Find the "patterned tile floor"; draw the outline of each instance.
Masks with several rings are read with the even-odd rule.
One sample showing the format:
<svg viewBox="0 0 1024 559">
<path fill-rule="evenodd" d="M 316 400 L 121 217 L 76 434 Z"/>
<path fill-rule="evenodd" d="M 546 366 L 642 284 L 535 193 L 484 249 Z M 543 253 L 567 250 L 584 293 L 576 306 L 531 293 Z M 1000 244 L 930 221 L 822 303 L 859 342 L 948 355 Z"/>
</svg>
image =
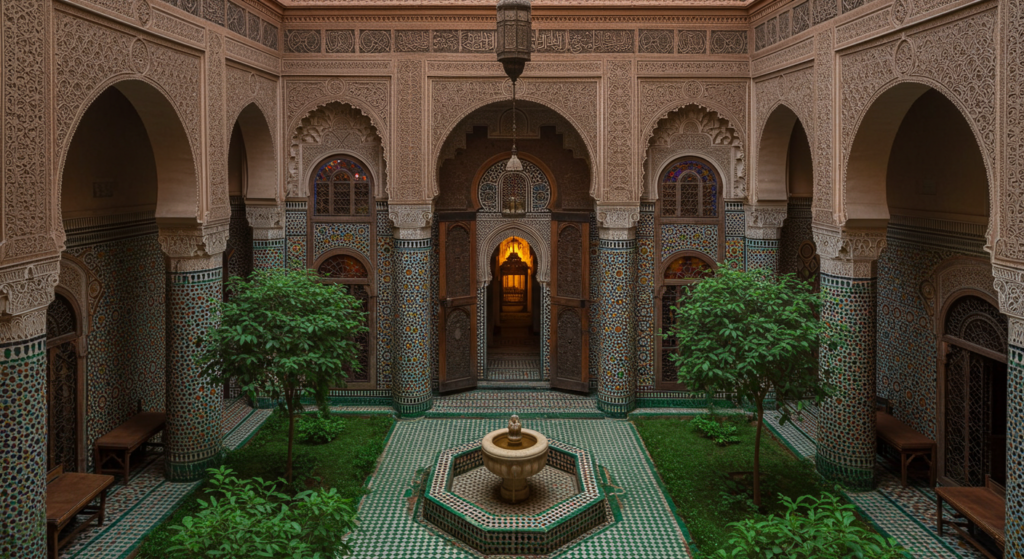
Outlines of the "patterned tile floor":
<svg viewBox="0 0 1024 559">
<path fill-rule="evenodd" d="M 576 477 L 553 467 L 548 467 L 529 479 L 530 492 L 529 499 L 514 506 L 507 504 L 501 499 L 500 490 L 502 479 L 492 473 L 485 467 L 478 467 L 464 474 L 456 476 L 452 479 L 451 493 L 477 505 L 482 509 L 496 515 L 506 516 L 513 515 L 537 515 L 580 492 Z"/>
<path fill-rule="evenodd" d="M 526 427 L 540 431 L 553 439 L 590 450 L 599 469 L 605 469 L 613 481 L 607 489 L 622 510 L 622 520 L 557 554 L 558 559 L 682 559 L 690 557 L 682 526 L 678 523 L 634 427 L 629 422 L 610 420 L 534 420 L 524 422 Z M 354 557 L 360 559 L 453 559 L 474 557 L 415 521 L 410 500 L 417 473 L 430 466 L 441 450 L 480 438 L 489 431 L 503 427 L 505 420 L 421 419 L 397 423 L 370 485 L 371 492 L 361 502 L 362 529 L 355 543 Z"/>
<path fill-rule="evenodd" d="M 432 409 L 426 413 L 427 417 L 507 417 L 513 414 L 518 414 L 522 417 L 560 417 L 583 418 L 604 418 L 604 414 L 597 409 L 597 401 L 595 397 L 548 391 L 516 390 L 476 390 L 452 395 L 436 397 Z"/>
<path fill-rule="evenodd" d="M 542 380 L 540 359 L 539 352 L 511 352 L 493 349 L 488 354 L 486 379 L 494 381 L 537 381 Z"/>
<path fill-rule="evenodd" d="M 81 533 L 74 542 L 62 550 L 60 557 L 64 559 L 121 559 L 127 557 L 146 534 L 171 514 L 181 501 L 185 499 L 200 483 L 172 483 L 165 481 L 163 474 L 163 458 L 159 455 L 147 465 L 131 474 L 130 485 L 115 484 L 108 493 L 105 525 L 101 527 L 93 525 Z M 241 399 L 225 400 L 222 424 L 225 447 L 231 450 L 238 448 L 252 436 L 273 410 L 253 410 Z"/>
<path fill-rule="evenodd" d="M 866 492 L 847 492 L 848 496 L 872 522 L 891 537 L 913 552 L 914 557 L 927 558 L 953 558 L 980 559 L 985 557 L 947 529 L 943 537 L 938 536 L 936 525 L 937 506 L 934 494 L 923 478 L 910 478 L 908 487 L 902 487 L 898 473 L 889 464 L 879 461 L 876 470 L 877 490 Z M 803 415 L 802 419 L 787 423 L 780 427 L 778 423 L 779 412 L 766 412 L 766 419 L 769 426 L 794 452 L 808 459 L 814 459 L 818 410 L 812 406 Z M 947 508 L 946 518 L 951 521 L 952 509 Z"/>
</svg>

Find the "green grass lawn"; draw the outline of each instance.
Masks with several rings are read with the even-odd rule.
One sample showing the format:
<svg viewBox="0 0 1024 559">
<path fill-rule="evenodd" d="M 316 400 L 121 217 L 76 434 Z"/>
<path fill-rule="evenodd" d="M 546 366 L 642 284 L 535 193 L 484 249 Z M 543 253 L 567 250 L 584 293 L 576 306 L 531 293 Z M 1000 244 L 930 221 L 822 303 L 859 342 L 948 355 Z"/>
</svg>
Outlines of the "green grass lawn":
<svg viewBox="0 0 1024 559">
<path fill-rule="evenodd" d="M 676 506 L 701 554 L 709 556 L 726 545 L 730 529 L 728 524 L 753 515 L 747 505 L 722 494 L 739 493 L 740 486 L 729 479 L 727 472 L 752 471 L 755 429 L 743 415 L 727 416 L 723 419 L 737 426 L 740 443 L 720 447 L 691 426 L 688 418 L 654 418 L 633 420 Z M 780 493 L 793 498 L 808 494 L 816 496 L 826 489 L 809 461 L 797 459 L 764 428 L 762 435 L 761 460 L 763 513 L 770 514 L 784 510 L 777 499 Z"/>
<path fill-rule="evenodd" d="M 292 491 L 322 486 L 336 488 L 342 496 L 353 499 L 355 505 L 365 492 L 364 483 L 375 467 L 377 459 L 384 449 L 387 435 L 394 421 L 390 416 L 346 417 L 344 432 L 329 444 L 311 445 L 299 442 L 297 428 L 293 463 L 295 478 Z M 288 424 L 286 416 L 276 411 L 246 446 L 229 454 L 225 464 L 242 477 L 272 480 L 284 477 L 288 439 Z M 209 500 L 203 485 L 198 489 L 160 526 L 149 535 L 140 548 L 139 558 L 162 559 L 168 556 L 165 551 L 170 545 L 171 526 L 180 524 L 185 516 L 193 515 L 198 509 L 197 499 Z"/>
</svg>

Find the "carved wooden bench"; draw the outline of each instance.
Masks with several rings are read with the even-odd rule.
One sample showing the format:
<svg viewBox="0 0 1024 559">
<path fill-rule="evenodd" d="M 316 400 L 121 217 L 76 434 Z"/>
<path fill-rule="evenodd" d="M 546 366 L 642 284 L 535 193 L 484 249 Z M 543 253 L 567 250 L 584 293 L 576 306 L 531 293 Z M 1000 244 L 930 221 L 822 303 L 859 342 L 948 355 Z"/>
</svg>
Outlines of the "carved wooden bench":
<svg viewBox="0 0 1024 559">
<path fill-rule="evenodd" d="M 49 559 L 57 559 L 59 550 L 73 540 L 75 536 L 90 525 L 94 519 L 98 519 L 98 525 L 102 526 L 104 522 L 106 495 L 107 490 L 114 482 L 114 477 L 109 475 L 74 473 L 64 473 L 61 465 L 47 474 L 46 501 L 47 543 Z M 61 532 L 78 514 L 86 514 L 90 515 L 86 520 L 77 526 L 64 539 L 59 538 Z M 99 506 L 89 505 L 99 497 Z"/>
<path fill-rule="evenodd" d="M 935 489 L 938 509 L 937 520 L 938 534 L 942 537 L 944 525 L 949 524 L 957 533 L 974 546 L 977 550 L 990 559 L 996 559 L 991 552 L 984 548 L 976 538 L 978 529 L 992 538 L 1000 550 L 1005 550 L 1005 491 L 1000 485 L 994 482 L 986 474 L 985 487 L 939 487 Z M 957 513 L 954 518 L 963 518 L 964 522 L 943 521 L 943 502 L 948 503 Z"/>
<path fill-rule="evenodd" d="M 934 487 L 936 479 L 935 441 L 916 431 L 912 428 L 884 411 L 876 411 L 876 434 L 880 440 L 895 449 L 900 455 L 901 476 L 902 486 L 907 487 L 908 467 L 915 458 L 921 457 L 926 461 L 929 467 L 929 487 Z"/>
<path fill-rule="evenodd" d="M 118 469 L 123 472 L 123 483 L 128 486 L 130 469 L 131 455 L 135 450 L 144 445 L 153 446 L 163 446 L 159 443 L 148 443 L 150 439 L 163 431 L 166 424 L 166 414 L 162 412 L 139 412 L 133 416 L 126 422 L 96 440 L 95 445 L 95 463 L 96 473 L 103 474 L 105 464 L 111 460 L 117 463 Z"/>
</svg>

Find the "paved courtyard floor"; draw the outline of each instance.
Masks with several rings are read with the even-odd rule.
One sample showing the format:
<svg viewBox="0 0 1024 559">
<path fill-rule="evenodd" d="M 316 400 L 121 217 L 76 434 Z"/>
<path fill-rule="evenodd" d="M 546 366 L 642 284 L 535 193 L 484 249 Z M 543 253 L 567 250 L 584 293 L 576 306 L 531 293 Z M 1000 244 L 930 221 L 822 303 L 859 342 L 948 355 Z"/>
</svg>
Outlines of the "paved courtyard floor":
<svg viewBox="0 0 1024 559">
<path fill-rule="evenodd" d="M 621 511 L 621 520 L 563 551 L 558 558 L 621 559 L 683 559 L 691 556 L 683 529 L 676 516 L 633 425 L 626 421 L 610 420 L 540 419 L 524 421 L 524 427 L 544 433 L 547 437 L 589 450 L 595 463 L 612 480 L 606 490 Z M 424 469 L 431 466 L 440 451 L 482 438 L 487 432 L 507 426 L 507 420 L 497 419 L 425 419 L 399 422 L 396 426 L 360 509 L 362 528 L 355 545 L 354 557 L 360 559 L 431 559 L 468 558 L 473 556 L 417 522 L 413 515 L 415 492 L 413 485 Z"/>
<path fill-rule="evenodd" d="M 436 398 L 434 406 L 425 418 L 397 422 L 361 505 L 362 529 L 356 541 L 354 557 L 370 559 L 429 559 L 470 558 L 471 554 L 420 523 L 415 518 L 417 492 L 415 486 L 440 451 L 466 443 L 504 426 L 509 415 L 519 412 L 527 426 L 555 439 L 591 451 L 616 510 L 616 522 L 562 551 L 557 558 L 624 559 L 684 558 L 691 556 L 684 525 L 678 519 L 638 435 L 630 422 L 603 418 L 594 398 L 547 391 L 501 390 L 478 390 Z M 103 527 L 90 528 L 60 554 L 63 559 L 123 559 L 200 484 L 165 482 L 161 457 L 133 474 L 130 486 L 115 485 L 108 497 L 107 522 Z M 980 559 L 982 555 L 948 531 L 941 539 L 935 530 L 935 496 L 922 479 L 912 478 L 911 487 L 903 488 L 889 464 L 878 463 L 875 491 L 847 493 L 863 514 L 887 535 L 896 539 L 918 558 Z M 254 410 L 239 399 L 226 401 L 223 424 L 226 448 L 236 449 L 250 439 L 273 410 Z M 813 461 L 818 411 L 811 407 L 802 420 L 779 427 L 776 411 L 765 416 L 770 428 L 797 455 Z M 642 408 L 631 413 L 630 417 L 698 414 L 707 410 L 692 408 Z M 334 406 L 334 413 L 360 415 L 393 413 L 391 406 Z"/>
</svg>

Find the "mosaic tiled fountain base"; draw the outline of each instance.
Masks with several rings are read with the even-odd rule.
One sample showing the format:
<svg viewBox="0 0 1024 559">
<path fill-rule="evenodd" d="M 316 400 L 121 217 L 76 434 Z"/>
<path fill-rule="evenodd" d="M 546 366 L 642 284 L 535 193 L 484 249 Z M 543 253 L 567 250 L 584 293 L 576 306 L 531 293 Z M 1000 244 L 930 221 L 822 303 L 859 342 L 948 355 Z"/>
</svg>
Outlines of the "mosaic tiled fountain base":
<svg viewBox="0 0 1024 559">
<path fill-rule="evenodd" d="M 427 482 L 422 511 L 422 519 L 479 554 L 509 556 L 542 556 L 549 555 L 606 525 L 612 518 L 591 457 L 586 451 L 551 439 L 546 468 L 529 479 L 530 497 L 522 503 L 508 504 L 501 499 L 499 490 L 502 480 L 484 467 L 481 443 L 477 441 L 441 452 Z"/>
</svg>

